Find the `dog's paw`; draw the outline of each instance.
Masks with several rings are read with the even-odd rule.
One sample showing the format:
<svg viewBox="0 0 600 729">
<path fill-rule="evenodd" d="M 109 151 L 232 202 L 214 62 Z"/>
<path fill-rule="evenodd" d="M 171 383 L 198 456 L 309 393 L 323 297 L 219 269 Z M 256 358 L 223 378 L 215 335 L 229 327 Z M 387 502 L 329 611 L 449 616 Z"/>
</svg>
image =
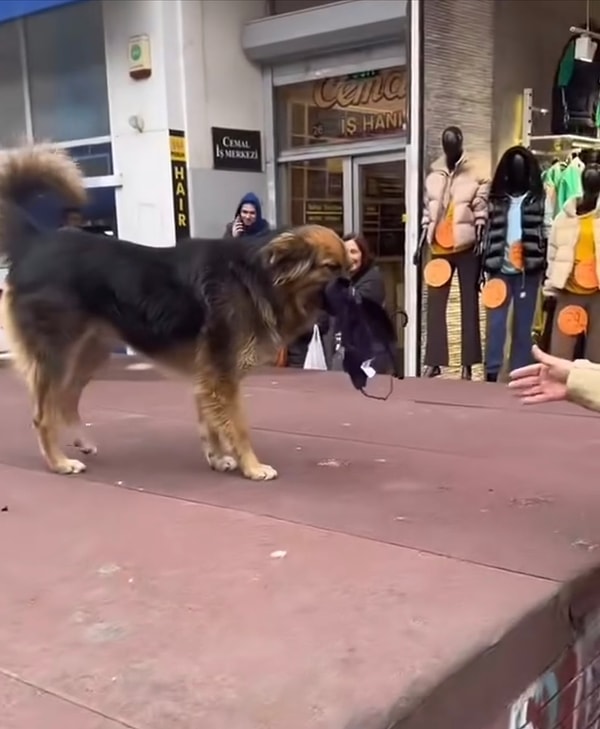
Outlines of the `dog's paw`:
<svg viewBox="0 0 600 729">
<path fill-rule="evenodd" d="M 267 481 L 276 479 L 278 476 L 278 472 L 271 466 L 267 464 L 259 464 L 254 467 L 245 471 L 243 475 L 250 480 L 259 481 Z"/>
<path fill-rule="evenodd" d="M 57 463 L 52 465 L 52 470 L 56 473 L 63 475 L 77 474 L 86 471 L 86 465 L 82 462 L 76 459 L 69 459 L 65 458 Z"/>
<path fill-rule="evenodd" d="M 229 472 L 235 470 L 238 466 L 236 459 L 230 455 L 221 455 L 213 453 L 207 453 L 206 457 L 209 464 L 212 469 L 219 472 Z"/>
<path fill-rule="evenodd" d="M 73 442 L 73 446 L 79 450 L 84 454 L 89 455 L 93 455 L 97 454 L 98 450 L 97 446 L 90 440 L 86 438 L 80 436 L 74 438 Z"/>
</svg>

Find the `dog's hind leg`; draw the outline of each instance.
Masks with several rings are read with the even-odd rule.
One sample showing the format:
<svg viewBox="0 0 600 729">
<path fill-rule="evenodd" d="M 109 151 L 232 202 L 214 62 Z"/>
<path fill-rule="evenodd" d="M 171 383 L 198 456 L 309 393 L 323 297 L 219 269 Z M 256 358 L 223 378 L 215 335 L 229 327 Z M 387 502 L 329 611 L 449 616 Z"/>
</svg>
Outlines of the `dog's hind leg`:
<svg viewBox="0 0 600 729">
<path fill-rule="evenodd" d="M 59 430 L 62 423 L 62 414 L 64 406 L 61 396 L 60 387 L 46 369 L 42 363 L 36 363 L 31 384 L 34 405 L 33 422 L 37 432 L 40 449 L 50 469 L 56 473 L 65 474 L 75 474 L 85 471 L 86 465 L 78 460 L 68 458 L 61 448 L 58 440 Z"/>
<path fill-rule="evenodd" d="M 200 372 L 196 377 L 195 395 L 197 407 L 206 427 L 207 443 L 205 447 L 209 450 L 218 448 L 218 456 L 214 463 L 222 463 L 226 456 L 224 451 L 230 448 L 243 475 L 250 480 L 271 480 L 277 477 L 277 471 L 269 465 L 260 463 L 255 454 L 251 444 L 249 430 L 243 411 L 239 382 L 233 377 L 210 377 Z M 207 455 L 210 465 L 217 470 L 231 470 L 231 468 L 216 468 Z"/>
<path fill-rule="evenodd" d="M 15 367 L 25 380 L 33 400 L 33 423 L 37 431 L 39 447 L 50 469 L 55 472 L 65 474 L 78 473 L 85 470 L 85 465 L 80 461 L 68 458 L 60 447 L 58 439 L 60 427 L 65 423 L 65 413 L 69 408 L 65 399 L 64 385 L 69 373 L 69 367 L 77 344 L 85 333 L 84 323 L 63 299 L 46 295 L 21 295 L 17 298 L 9 286 L 1 299 L 0 309 Z"/>
<path fill-rule="evenodd" d="M 62 418 L 66 426 L 72 433 L 72 445 L 79 449 L 84 454 L 97 454 L 97 448 L 88 433 L 88 429 L 81 419 L 79 408 L 80 399 L 84 389 L 93 377 L 95 373 L 110 357 L 110 348 L 106 341 L 92 333 L 83 336 L 74 349 L 70 361 L 70 366 L 62 385 L 60 398 L 62 413 Z"/>
</svg>

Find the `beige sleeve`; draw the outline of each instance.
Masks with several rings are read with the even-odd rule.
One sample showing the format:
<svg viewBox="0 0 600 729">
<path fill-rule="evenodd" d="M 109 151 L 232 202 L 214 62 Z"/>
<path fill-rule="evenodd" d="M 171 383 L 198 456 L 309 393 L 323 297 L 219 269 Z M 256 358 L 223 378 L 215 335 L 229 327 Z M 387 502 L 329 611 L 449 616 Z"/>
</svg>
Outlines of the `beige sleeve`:
<svg viewBox="0 0 600 729">
<path fill-rule="evenodd" d="M 431 221 L 430 210 L 429 208 L 430 204 L 430 197 L 427 185 L 425 181 L 423 193 L 423 208 L 421 222 L 421 226 L 425 227 L 429 225 Z"/>
<path fill-rule="evenodd" d="M 567 396 L 570 401 L 586 408 L 600 412 L 600 365 L 584 360 L 576 360 L 573 367 L 570 372 L 567 381 Z"/>
<path fill-rule="evenodd" d="M 547 264 L 544 282 L 542 288 L 544 296 L 549 296 L 557 294 L 553 289 L 550 282 L 551 272 L 556 256 L 557 251 L 556 232 L 556 221 L 552 225 L 548 242 L 547 253 Z M 558 220 L 562 214 L 561 212 L 557 219 Z"/>
</svg>

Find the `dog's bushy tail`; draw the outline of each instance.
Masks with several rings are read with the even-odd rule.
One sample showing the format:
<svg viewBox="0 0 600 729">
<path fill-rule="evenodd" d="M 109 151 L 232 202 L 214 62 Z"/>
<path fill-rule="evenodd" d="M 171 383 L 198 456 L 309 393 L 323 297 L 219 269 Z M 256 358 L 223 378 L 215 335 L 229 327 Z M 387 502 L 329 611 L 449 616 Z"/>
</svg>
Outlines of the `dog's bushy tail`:
<svg viewBox="0 0 600 729">
<path fill-rule="evenodd" d="M 0 151 L 0 253 L 11 257 L 11 246 L 18 246 L 18 225 L 15 217 L 24 220 L 22 216 L 15 215 L 15 207 L 22 204 L 34 194 L 52 191 L 62 199 L 68 206 L 79 207 L 85 204 L 87 196 L 81 171 L 67 151 L 48 144 L 35 144 L 12 149 Z"/>
</svg>

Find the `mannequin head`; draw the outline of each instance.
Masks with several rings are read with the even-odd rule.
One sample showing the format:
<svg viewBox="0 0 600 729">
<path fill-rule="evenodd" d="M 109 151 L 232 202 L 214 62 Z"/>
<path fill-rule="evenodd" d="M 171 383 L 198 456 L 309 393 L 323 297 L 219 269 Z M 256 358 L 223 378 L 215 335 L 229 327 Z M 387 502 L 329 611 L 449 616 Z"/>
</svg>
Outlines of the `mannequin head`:
<svg viewBox="0 0 600 729">
<path fill-rule="evenodd" d="M 600 166 L 596 164 L 590 164 L 585 167 L 582 173 L 581 182 L 582 180 L 583 196 L 577 202 L 576 209 L 578 215 L 584 215 L 589 213 L 597 208 L 600 191 Z"/>
<path fill-rule="evenodd" d="M 583 169 L 582 176 L 582 185 L 584 197 L 597 199 L 600 193 L 600 165 L 596 164 L 590 164 Z"/>
<path fill-rule="evenodd" d="M 528 149 L 520 145 L 516 145 L 506 150 L 500 159 L 493 176 L 490 189 L 490 196 L 496 198 L 503 198 L 507 196 L 518 196 L 529 193 L 538 198 L 544 198 L 544 191 L 539 162 L 533 153 Z"/>
<path fill-rule="evenodd" d="M 507 174 L 506 184 L 508 193 L 513 195 L 520 194 L 528 191 L 529 186 L 528 161 L 524 155 L 518 150 L 508 161 L 506 172 Z"/>
<path fill-rule="evenodd" d="M 442 146 L 449 169 L 453 169 L 462 156 L 463 154 L 463 135 L 461 129 L 455 126 L 450 126 L 445 129 L 442 134 Z"/>
</svg>

